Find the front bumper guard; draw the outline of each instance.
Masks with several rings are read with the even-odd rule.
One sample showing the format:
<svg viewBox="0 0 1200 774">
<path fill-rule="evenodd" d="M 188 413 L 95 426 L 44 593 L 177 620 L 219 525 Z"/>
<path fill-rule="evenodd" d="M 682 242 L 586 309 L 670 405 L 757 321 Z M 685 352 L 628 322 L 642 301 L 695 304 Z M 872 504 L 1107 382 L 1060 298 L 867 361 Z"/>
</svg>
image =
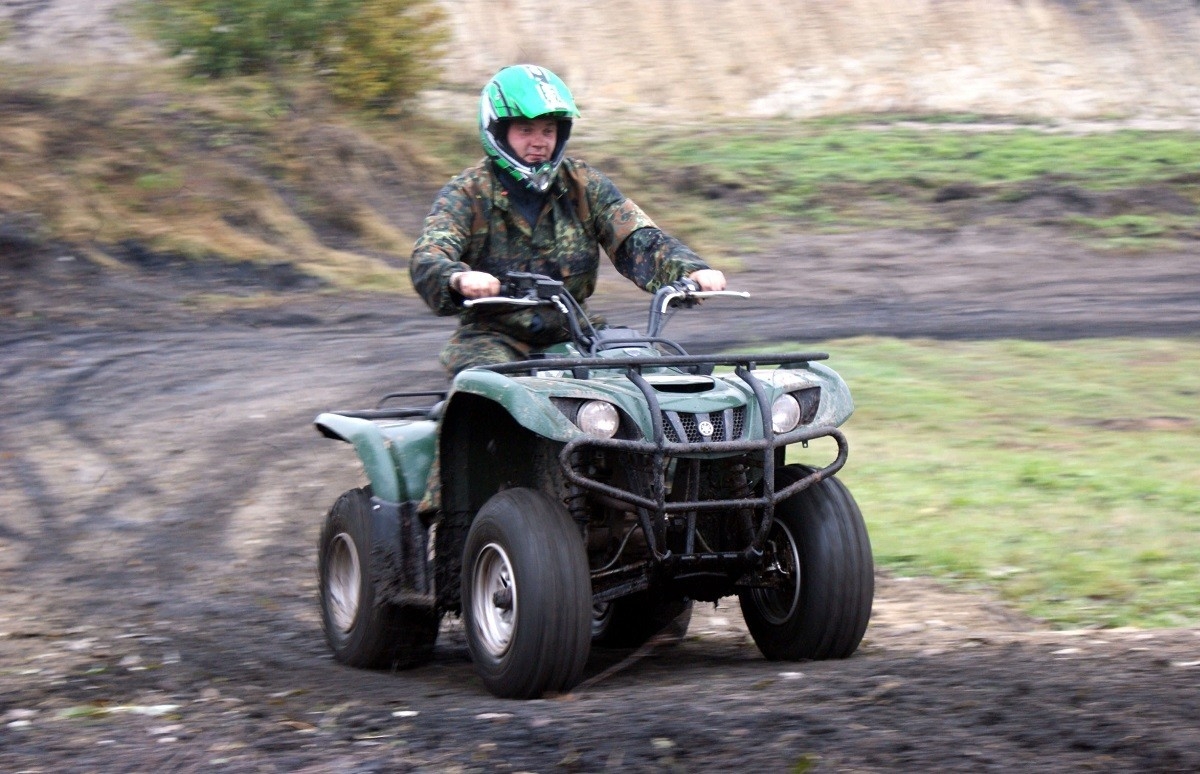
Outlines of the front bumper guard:
<svg viewBox="0 0 1200 774">
<path fill-rule="evenodd" d="M 604 439 L 583 435 L 568 441 L 560 452 L 559 460 L 567 480 L 579 488 L 612 498 L 635 507 L 649 548 L 657 564 L 730 567 L 751 565 L 760 558 L 774 519 L 774 509 L 777 503 L 837 473 L 847 461 L 848 444 L 844 435 L 833 426 L 802 427 L 777 435 L 771 425 L 771 406 L 766 388 L 752 373 L 754 362 L 738 360 L 735 372 L 752 390 L 760 410 L 762 438 L 754 440 L 714 441 L 703 443 L 679 443 L 666 441 L 661 409 L 653 388 L 642 376 L 638 368 L 628 367 L 624 374 L 643 394 L 653 420 L 653 440 Z M 666 471 L 669 458 L 701 454 L 747 454 L 761 451 L 763 476 L 761 496 L 712 500 L 666 500 Z M 696 513 L 700 511 L 761 509 L 761 518 L 748 547 L 740 552 L 700 553 L 693 551 Z M 592 479 L 580 472 L 574 461 L 578 452 L 586 449 L 600 449 L 643 455 L 651 461 L 652 471 L 649 497 Z M 832 438 L 837 444 L 838 454 L 830 464 L 779 490 L 775 489 L 775 451 L 782 447 L 824 437 Z M 677 556 L 660 549 L 659 544 L 665 537 L 665 516 L 679 513 L 688 516 L 687 552 Z M 655 524 L 663 525 L 661 534 Z"/>
</svg>

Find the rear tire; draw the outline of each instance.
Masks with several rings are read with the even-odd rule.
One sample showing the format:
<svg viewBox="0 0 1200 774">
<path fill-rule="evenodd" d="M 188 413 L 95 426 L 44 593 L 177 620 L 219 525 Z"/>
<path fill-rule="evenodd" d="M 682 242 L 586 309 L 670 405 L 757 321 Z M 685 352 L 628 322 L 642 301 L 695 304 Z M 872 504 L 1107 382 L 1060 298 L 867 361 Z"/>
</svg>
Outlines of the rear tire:
<svg viewBox="0 0 1200 774">
<path fill-rule="evenodd" d="M 469 530 L 464 548 L 462 578 L 463 613 L 468 647 L 480 677 L 491 692 L 500 698 L 536 698 L 548 692 L 564 692 L 579 682 L 590 651 L 591 617 L 591 584 L 584 545 L 578 529 L 563 506 L 535 489 L 513 488 L 494 495 L 478 513 Z"/>
<path fill-rule="evenodd" d="M 873 601 L 874 571 L 870 542 L 861 512 L 847 488 L 835 478 L 824 479 L 776 505 L 774 523 L 768 538 L 767 560 L 783 578 L 783 588 L 751 588 L 739 592 L 740 605 L 749 631 L 762 654 L 770 660 L 834 659 L 847 657 L 855 652 L 868 626 Z M 777 471 L 776 486 L 780 489 L 808 475 L 813 469 L 792 464 Z"/>
<path fill-rule="evenodd" d="M 319 540 L 319 583 L 323 630 L 336 660 L 353 667 L 406 669 L 425 663 L 431 658 L 440 623 L 440 614 L 428 609 L 377 601 L 375 594 L 375 582 L 370 561 L 371 551 L 371 497 L 369 489 L 355 489 L 344 493 L 335 503 L 329 512 Z"/>
</svg>

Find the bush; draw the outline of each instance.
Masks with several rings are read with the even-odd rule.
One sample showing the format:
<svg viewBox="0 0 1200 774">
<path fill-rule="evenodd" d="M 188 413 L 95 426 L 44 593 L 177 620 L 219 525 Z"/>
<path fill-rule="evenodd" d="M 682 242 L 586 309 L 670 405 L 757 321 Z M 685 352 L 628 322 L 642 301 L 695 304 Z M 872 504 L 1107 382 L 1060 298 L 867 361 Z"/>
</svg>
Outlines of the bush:
<svg viewBox="0 0 1200 774">
<path fill-rule="evenodd" d="M 386 107 L 413 95 L 435 71 L 435 65 L 449 36 L 444 13 L 434 0 L 151 0 L 143 6 L 155 34 L 168 45 L 172 54 L 187 56 L 192 73 L 215 78 L 277 71 L 284 68 L 308 68 L 330 79 L 335 96 L 358 107 Z"/>
<path fill-rule="evenodd" d="M 330 39 L 323 62 L 332 72 L 335 96 L 347 103 L 364 107 L 383 108 L 416 93 L 434 71 L 433 64 L 440 56 L 450 34 L 444 24 L 444 13 L 440 7 L 426 0 L 369 0 L 358 4 L 357 12 L 348 17 L 344 26 Z"/>
</svg>

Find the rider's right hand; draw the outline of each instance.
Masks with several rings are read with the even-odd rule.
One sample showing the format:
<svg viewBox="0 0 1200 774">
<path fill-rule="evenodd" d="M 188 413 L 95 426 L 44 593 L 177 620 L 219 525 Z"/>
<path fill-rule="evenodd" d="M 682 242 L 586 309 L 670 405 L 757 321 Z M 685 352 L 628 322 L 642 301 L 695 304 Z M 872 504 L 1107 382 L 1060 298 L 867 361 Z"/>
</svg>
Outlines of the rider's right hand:
<svg viewBox="0 0 1200 774">
<path fill-rule="evenodd" d="M 497 296 L 500 292 L 500 280 L 489 273 L 478 271 L 467 271 L 452 274 L 450 278 L 450 287 L 464 297 L 470 299 L 476 299 Z"/>
<path fill-rule="evenodd" d="M 726 279 L 723 273 L 719 270 L 707 269 L 693 271 L 687 278 L 696 283 L 701 291 L 720 291 L 726 289 Z"/>
</svg>

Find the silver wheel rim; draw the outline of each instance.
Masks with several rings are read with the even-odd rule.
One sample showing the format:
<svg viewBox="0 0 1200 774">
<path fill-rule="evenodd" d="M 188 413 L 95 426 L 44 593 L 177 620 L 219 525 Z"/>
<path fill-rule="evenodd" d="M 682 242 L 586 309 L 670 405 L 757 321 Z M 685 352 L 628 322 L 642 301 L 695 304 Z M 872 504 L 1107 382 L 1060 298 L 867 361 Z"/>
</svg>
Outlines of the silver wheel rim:
<svg viewBox="0 0 1200 774">
<path fill-rule="evenodd" d="M 330 544 L 326 578 L 325 592 L 330 616 L 337 629 L 345 634 L 352 628 L 359 608 L 361 579 L 361 571 L 355 544 L 348 533 L 342 532 L 334 537 Z"/>
<path fill-rule="evenodd" d="M 755 604 L 765 620 L 774 625 L 783 625 L 792 618 L 800 602 L 801 588 L 801 567 L 798 546 L 790 529 L 781 521 L 775 521 L 770 539 L 775 543 L 774 560 L 768 572 L 777 573 L 783 576 L 784 582 L 781 588 L 753 589 L 752 596 Z"/>
<path fill-rule="evenodd" d="M 495 543 L 489 543 L 478 552 L 473 575 L 471 606 L 473 623 L 479 642 L 490 657 L 498 659 L 506 653 L 511 645 L 518 609 L 518 594 L 509 558 L 501 546 Z"/>
<path fill-rule="evenodd" d="M 592 605 L 591 633 L 593 638 L 599 637 L 606 633 L 612 618 L 613 612 L 612 603 L 606 602 L 597 602 Z"/>
</svg>

